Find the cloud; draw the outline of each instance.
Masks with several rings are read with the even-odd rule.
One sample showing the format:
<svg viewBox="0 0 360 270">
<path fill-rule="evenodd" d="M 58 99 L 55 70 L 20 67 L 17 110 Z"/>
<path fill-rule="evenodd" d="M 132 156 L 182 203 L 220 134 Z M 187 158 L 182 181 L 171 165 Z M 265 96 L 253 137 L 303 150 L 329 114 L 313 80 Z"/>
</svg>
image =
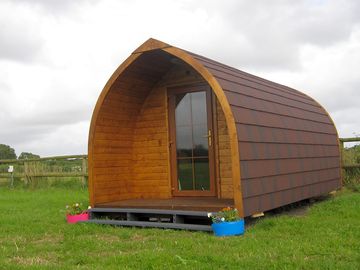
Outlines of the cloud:
<svg viewBox="0 0 360 270">
<path fill-rule="evenodd" d="M 209 52 L 212 58 L 219 59 L 220 55 L 228 63 L 239 68 L 248 68 L 260 70 L 299 70 L 303 68 L 300 59 L 301 48 L 305 45 L 310 45 L 325 48 L 349 40 L 354 27 L 360 22 L 360 3 L 356 1 L 270 1 L 247 1 L 229 0 L 224 2 L 214 1 L 196 1 L 197 8 L 204 8 L 210 23 L 209 27 L 212 31 L 206 32 L 207 40 L 210 36 L 210 41 L 207 45 L 201 44 L 203 51 Z M 186 9 L 195 9 L 192 2 L 187 2 Z"/>
<path fill-rule="evenodd" d="M 27 7 L 34 8 L 39 8 L 52 13 L 53 14 L 59 14 L 69 12 L 70 9 L 78 7 L 84 4 L 85 3 L 94 3 L 98 1 L 99 0 L 78 0 L 76 1 L 70 0 L 20 0 L 12 0 L 13 3 L 19 4 Z"/>
<path fill-rule="evenodd" d="M 328 110 L 335 121 L 341 136 L 351 136 L 353 132 L 360 132 L 358 119 L 347 116 L 360 114 L 358 106 L 360 83 L 357 72 L 360 68 L 360 1 L 313 0 L 287 1 L 282 0 L 266 1 L 225 0 L 220 2 L 215 0 L 179 0 L 175 1 L 159 0 L 150 1 L 136 0 L 127 1 L 103 0 L 58 1 L 54 0 L 13 0 L 0 2 L 0 120 L 2 124 L 0 131 L 0 143 L 10 143 L 19 152 L 26 151 L 46 155 L 86 153 L 88 126 L 95 103 L 104 85 L 113 72 L 139 44 L 152 37 L 246 71 L 301 90 L 317 100 Z"/>
<path fill-rule="evenodd" d="M 26 128 L 18 127 L 17 134 L 11 134 L 13 137 L 5 142 L 15 148 L 17 154 L 24 152 L 30 152 L 44 156 L 79 154 L 83 154 L 87 152 L 87 140 L 89 125 L 89 121 L 85 121 L 74 124 L 68 124 L 50 128 L 48 127 L 42 130 L 37 127 L 35 131 L 30 126 Z"/>
<path fill-rule="evenodd" d="M 41 49 L 43 40 L 37 28 L 40 22 L 32 13 L 25 9 L 5 3 L 1 3 L 0 20 L 0 60 L 13 60 L 23 62 L 31 62 L 36 58 Z"/>
</svg>

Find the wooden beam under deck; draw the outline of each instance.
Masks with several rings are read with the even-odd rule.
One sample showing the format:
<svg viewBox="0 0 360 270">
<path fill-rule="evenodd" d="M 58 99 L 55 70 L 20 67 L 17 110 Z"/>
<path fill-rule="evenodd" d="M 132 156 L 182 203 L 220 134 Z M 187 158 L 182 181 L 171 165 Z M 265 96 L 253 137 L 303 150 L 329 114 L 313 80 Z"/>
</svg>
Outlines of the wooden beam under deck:
<svg viewBox="0 0 360 270">
<path fill-rule="evenodd" d="M 195 197 L 178 197 L 180 198 L 162 199 L 134 199 L 118 201 L 113 202 L 96 204 L 95 207 L 100 208 L 131 208 L 154 209 L 165 209 L 176 210 L 199 211 L 216 212 L 227 206 L 234 207 L 234 201 L 231 199 L 221 199 L 210 197 L 203 198 Z"/>
</svg>

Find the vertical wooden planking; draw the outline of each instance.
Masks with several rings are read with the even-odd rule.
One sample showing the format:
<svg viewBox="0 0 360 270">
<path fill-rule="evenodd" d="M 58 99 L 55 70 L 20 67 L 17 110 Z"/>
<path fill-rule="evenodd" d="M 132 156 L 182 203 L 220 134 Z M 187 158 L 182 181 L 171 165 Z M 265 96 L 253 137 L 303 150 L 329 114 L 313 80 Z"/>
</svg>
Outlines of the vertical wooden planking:
<svg viewBox="0 0 360 270">
<path fill-rule="evenodd" d="M 219 172 L 218 177 L 219 175 L 220 191 L 221 189 L 220 197 L 223 198 L 229 199 L 233 198 L 233 193 L 232 170 L 231 156 L 230 145 L 230 140 L 229 136 L 226 122 L 224 114 L 218 101 L 216 101 L 217 121 L 217 136 L 218 146 Z"/>
</svg>

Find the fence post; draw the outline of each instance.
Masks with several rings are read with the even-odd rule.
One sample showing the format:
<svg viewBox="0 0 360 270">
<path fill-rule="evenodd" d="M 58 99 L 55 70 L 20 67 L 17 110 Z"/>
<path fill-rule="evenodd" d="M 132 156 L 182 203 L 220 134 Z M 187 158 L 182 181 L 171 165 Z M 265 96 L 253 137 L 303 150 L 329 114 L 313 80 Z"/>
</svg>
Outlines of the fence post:
<svg viewBox="0 0 360 270">
<path fill-rule="evenodd" d="M 30 182 L 30 179 L 28 175 L 29 175 L 28 163 L 25 159 L 24 161 L 24 178 L 25 186 L 28 186 Z"/>
<path fill-rule="evenodd" d="M 82 159 L 82 175 L 83 173 L 82 180 L 82 184 L 83 188 L 85 188 L 87 181 L 87 175 L 86 177 L 87 171 L 87 160 L 84 156 Z"/>
<path fill-rule="evenodd" d="M 344 141 L 340 139 L 339 139 L 341 155 L 341 162 L 340 160 L 341 166 L 341 183 L 343 187 L 344 185 L 344 177 L 345 173 L 344 164 Z"/>
<path fill-rule="evenodd" d="M 8 167 L 8 171 L 10 174 L 10 181 L 9 185 L 10 183 L 10 188 L 14 188 L 14 174 L 13 176 L 14 169 L 13 165 L 11 165 Z"/>
</svg>

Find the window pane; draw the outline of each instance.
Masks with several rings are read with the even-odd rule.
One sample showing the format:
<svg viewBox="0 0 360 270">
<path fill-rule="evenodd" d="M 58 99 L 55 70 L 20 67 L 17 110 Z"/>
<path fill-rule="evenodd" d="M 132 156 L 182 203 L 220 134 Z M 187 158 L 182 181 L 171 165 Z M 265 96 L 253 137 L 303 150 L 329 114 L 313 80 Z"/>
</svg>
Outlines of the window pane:
<svg viewBox="0 0 360 270">
<path fill-rule="evenodd" d="M 180 127 L 177 127 L 176 132 L 176 141 L 177 153 L 177 157 L 191 157 L 192 155 L 192 141 L 191 126 L 184 126 Z"/>
<path fill-rule="evenodd" d="M 177 160 L 178 166 L 178 185 L 179 185 L 178 189 L 181 190 L 193 190 L 193 176 L 192 159 L 183 159 L 181 160 Z"/>
<path fill-rule="evenodd" d="M 195 181 L 195 189 L 198 190 L 210 190 L 210 183 L 209 166 L 209 162 L 207 158 L 203 158 L 199 159 L 194 159 Z"/>
<path fill-rule="evenodd" d="M 208 130 L 206 125 L 194 125 L 193 128 L 193 142 L 194 140 L 193 149 L 193 155 L 196 156 L 208 156 L 208 139 L 207 134 L 208 136 Z"/>
<path fill-rule="evenodd" d="M 176 95 L 176 107 L 175 112 L 176 126 L 191 125 L 191 111 L 190 94 L 178 94 L 180 95 Z"/>
<path fill-rule="evenodd" d="M 199 124 L 206 124 L 207 122 L 206 102 L 206 93 L 204 92 L 196 92 L 191 94 L 191 103 L 193 122 L 194 125 Z"/>
</svg>

